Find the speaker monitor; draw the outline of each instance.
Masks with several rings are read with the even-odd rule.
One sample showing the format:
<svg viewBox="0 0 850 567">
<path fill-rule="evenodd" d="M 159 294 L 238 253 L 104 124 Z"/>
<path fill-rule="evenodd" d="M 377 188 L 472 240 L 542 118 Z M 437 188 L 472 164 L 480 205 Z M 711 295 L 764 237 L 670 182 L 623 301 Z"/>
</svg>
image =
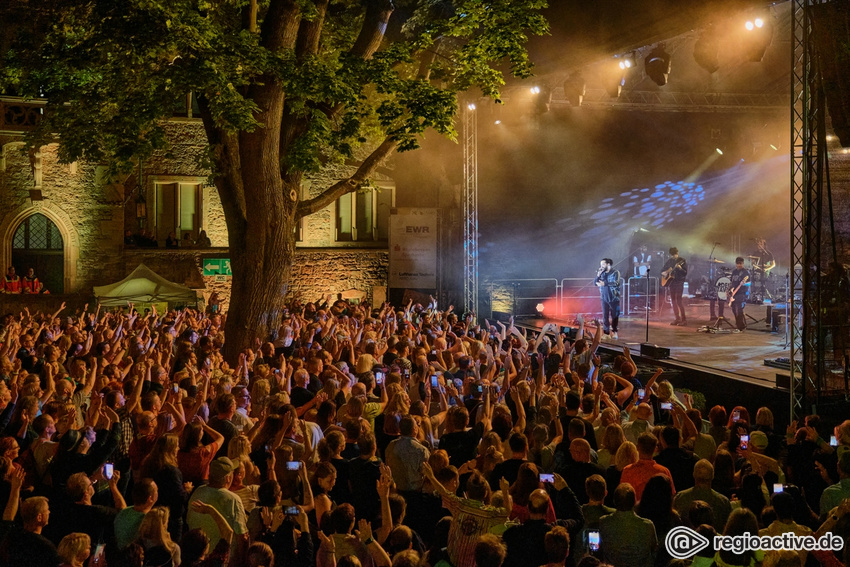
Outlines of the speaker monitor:
<svg viewBox="0 0 850 567">
<path fill-rule="evenodd" d="M 670 357 L 670 349 L 665 347 L 660 347 L 654 344 L 646 343 L 641 343 L 640 348 L 640 352 L 641 356 L 657 359 L 666 359 Z"/>
</svg>

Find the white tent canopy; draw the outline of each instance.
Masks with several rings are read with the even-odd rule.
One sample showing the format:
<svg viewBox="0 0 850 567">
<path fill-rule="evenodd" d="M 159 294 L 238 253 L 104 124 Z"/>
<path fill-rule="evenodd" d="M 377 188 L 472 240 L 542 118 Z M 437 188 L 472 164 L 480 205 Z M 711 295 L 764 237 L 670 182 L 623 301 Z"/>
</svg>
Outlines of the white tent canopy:
<svg viewBox="0 0 850 567">
<path fill-rule="evenodd" d="M 197 304 L 197 296 L 196 292 L 185 286 L 167 280 L 156 273 L 141 263 L 135 270 L 121 281 L 107 285 L 94 287 L 94 293 L 101 305 L 108 307 L 125 305 L 130 302 L 138 304 L 149 303 L 162 303 L 190 305 Z"/>
</svg>

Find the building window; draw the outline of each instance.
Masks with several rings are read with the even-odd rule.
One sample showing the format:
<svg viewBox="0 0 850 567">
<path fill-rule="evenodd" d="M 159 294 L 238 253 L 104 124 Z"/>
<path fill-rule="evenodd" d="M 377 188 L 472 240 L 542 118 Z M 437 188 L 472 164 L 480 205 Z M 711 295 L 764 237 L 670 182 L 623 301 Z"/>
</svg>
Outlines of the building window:
<svg viewBox="0 0 850 567">
<path fill-rule="evenodd" d="M 388 241 L 390 211 L 394 206 L 394 187 L 389 185 L 378 185 L 347 194 L 338 199 L 336 205 L 336 241 Z"/>
<path fill-rule="evenodd" d="M 156 192 L 156 233 L 157 239 L 162 245 L 172 231 L 180 241 L 189 240 L 194 243 L 202 226 L 201 217 L 201 201 L 202 187 L 201 183 L 181 182 L 155 184 Z"/>
</svg>

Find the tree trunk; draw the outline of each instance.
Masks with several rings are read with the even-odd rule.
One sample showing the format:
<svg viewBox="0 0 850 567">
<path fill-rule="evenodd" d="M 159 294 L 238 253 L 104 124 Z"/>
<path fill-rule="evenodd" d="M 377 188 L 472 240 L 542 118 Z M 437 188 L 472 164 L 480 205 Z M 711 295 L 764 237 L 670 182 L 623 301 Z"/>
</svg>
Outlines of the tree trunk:
<svg viewBox="0 0 850 567">
<path fill-rule="evenodd" d="M 260 88 L 253 98 L 262 110 L 256 118 L 266 126 L 227 139 L 231 155 L 238 153 L 239 167 L 235 172 L 230 161 L 231 170 L 238 178 L 241 188 L 228 197 L 241 197 L 241 215 L 227 215 L 232 276 L 230 304 L 225 329 L 224 358 L 232 365 L 236 363 L 240 351 L 253 345 L 255 337 L 263 341 L 280 326 L 295 248 L 294 226 L 296 201 L 290 196 L 299 194 L 295 187 L 285 186 L 280 173 L 280 127 L 283 108 L 283 96 L 273 83 Z M 235 153 L 233 144 L 239 144 Z"/>
</svg>

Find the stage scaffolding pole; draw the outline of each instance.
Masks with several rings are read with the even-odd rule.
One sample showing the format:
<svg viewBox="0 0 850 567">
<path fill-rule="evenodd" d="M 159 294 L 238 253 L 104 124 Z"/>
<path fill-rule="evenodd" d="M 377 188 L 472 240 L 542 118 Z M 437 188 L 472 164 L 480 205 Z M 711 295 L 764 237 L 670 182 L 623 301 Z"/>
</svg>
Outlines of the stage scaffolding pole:
<svg viewBox="0 0 850 567">
<path fill-rule="evenodd" d="M 463 201 L 464 225 L 464 308 L 467 313 L 474 312 L 478 317 L 478 292 L 479 270 L 478 243 L 478 178 L 477 169 L 478 154 L 477 111 L 474 103 L 468 102 L 462 110 L 462 127 L 464 170 Z"/>
<path fill-rule="evenodd" d="M 792 68 L 791 115 L 792 123 L 791 152 L 791 281 L 788 300 L 790 304 L 791 363 L 790 368 L 790 418 L 799 420 L 816 408 L 821 399 L 822 389 L 825 379 L 825 346 L 823 342 L 822 267 L 823 180 L 825 162 L 828 158 L 825 144 L 824 121 L 825 104 L 818 60 L 815 56 L 810 8 L 823 0 L 792 0 Z"/>
</svg>

